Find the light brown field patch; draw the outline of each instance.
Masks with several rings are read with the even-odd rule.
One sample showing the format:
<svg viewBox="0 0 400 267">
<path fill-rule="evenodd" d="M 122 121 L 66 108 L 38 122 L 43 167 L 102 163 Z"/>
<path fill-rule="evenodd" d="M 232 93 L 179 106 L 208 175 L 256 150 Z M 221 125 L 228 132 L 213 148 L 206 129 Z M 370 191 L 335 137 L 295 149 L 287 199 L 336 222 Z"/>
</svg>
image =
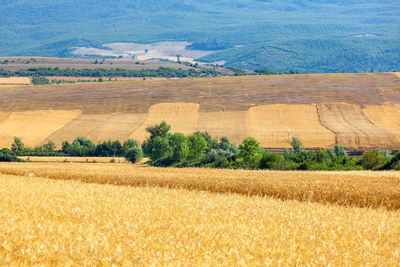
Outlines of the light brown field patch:
<svg viewBox="0 0 400 267">
<path fill-rule="evenodd" d="M 76 118 L 68 123 L 63 127 L 56 131 L 55 131 L 43 141 L 46 142 L 50 140 L 55 142 L 59 146 L 64 141 L 72 142 L 76 137 L 87 137 L 90 133 L 95 131 L 98 128 L 102 126 L 105 122 L 111 118 L 112 114 L 105 114 L 101 115 L 99 114 L 97 115 L 82 115 Z"/>
<path fill-rule="evenodd" d="M 393 148 L 398 147 L 399 143 L 394 135 L 370 121 L 363 111 L 360 106 L 346 103 L 327 103 L 317 105 L 322 124 L 336 133 L 338 143 L 343 146 L 350 149 L 360 149 L 383 148 Z"/>
<path fill-rule="evenodd" d="M 31 83 L 29 78 L 25 77 L 10 77 L 8 78 L 0 78 L 0 85 L 30 85 Z"/>
<path fill-rule="evenodd" d="M 151 106 L 149 110 L 146 118 L 144 122 L 134 131 L 130 134 L 129 138 L 133 138 L 142 142 L 148 135 L 146 128 L 153 125 L 158 124 L 164 121 L 171 125 L 171 132 L 180 132 L 186 135 L 191 134 L 196 131 L 199 117 L 199 104 L 191 103 L 185 103 L 180 102 L 176 103 L 162 103 Z"/>
<path fill-rule="evenodd" d="M 209 133 L 212 137 L 219 138 L 225 136 L 229 138 L 233 143 L 241 143 L 243 139 L 247 138 L 246 121 L 246 111 L 222 111 L 218 112 L 199 112 L 198 129 L 200 131 L 205 131 Z"/>
<path fill-rule="evenodd" d="M 381 106 L 368 106 L 363 109 L 364 112 L 370 120 L 380 127 L 395 135 L 399 141 L 400 139 L 400 111 L 397 106 L 385 105 Z"/>
<path fill-rule="evenodd" d="M 58 130 L 81 114 L 81 111 L 77 110 L 68 111 L 58 110 L 48 110 L 44 111 L 15 112 L 13 112 L 0 124 L 0 147 L 10 147 L 15 136 L 21 138 L 25 145 L 30 146 L 34 146 L 38 144 L 53 132 Z"/>
<path fill-rule="evenodd" d="M 277 105 L 266 105 L 253 107 L 248 110 L 247 117 L 247 131 L 248 135 L 258 140 L 263 147 L 274 148 L 285 148 L 289 147 L 293 137 L 299 138 L 306 148 L 324 147 L 331 147 L 335 142 L 335 135 L 321 124 L 318 117 L 317 110 L 315 105 L 275 104 Z"/>
<path fill-rule="evenodd" d="M 137 114 L 113 114 L 99 127 L 89 132 L 87 137 L 91 140 L 95 142 L 101 142 L 111 140 L 117 140 L 124 141 L 128 139 L 129 135 L 141 125 L 145 119 L 148 114 L 139 113 Z"/>
</svg>

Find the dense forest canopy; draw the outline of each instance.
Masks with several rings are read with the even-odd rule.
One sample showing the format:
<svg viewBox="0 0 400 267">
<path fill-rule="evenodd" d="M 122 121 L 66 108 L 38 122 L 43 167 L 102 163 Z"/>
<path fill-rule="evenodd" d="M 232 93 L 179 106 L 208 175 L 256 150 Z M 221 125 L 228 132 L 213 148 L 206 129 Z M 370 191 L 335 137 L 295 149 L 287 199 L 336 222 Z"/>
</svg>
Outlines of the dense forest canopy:
<svg viewBox="0 0 400 267">
<path fill-rule="evenodd" d="M 141 42 L 146 43 L 162 41 L 188 41 L 193 43 L 190 48 L 211 50 L 216 52 L 200 59 L 205 62 L 226 61 L 227 66 L 252 69 L 262 67 L 283 71 L 312 72 L 346 72 L 391 71 L 399 68 L 400 44 L 400 2 L 396 0 L 297 0 L 293 1 L 263 0 L 119 0 L 112 1 L 96 0 L 77 1 L 73 0 L 42 0 L 38 1 L 18 0 L 3 0 L 0 9 L 0 56 L 52 56 L 71 57 L 71 47 L 83 46 L 100 48 L 102 44 L 114 42 Z"/>
</svg>

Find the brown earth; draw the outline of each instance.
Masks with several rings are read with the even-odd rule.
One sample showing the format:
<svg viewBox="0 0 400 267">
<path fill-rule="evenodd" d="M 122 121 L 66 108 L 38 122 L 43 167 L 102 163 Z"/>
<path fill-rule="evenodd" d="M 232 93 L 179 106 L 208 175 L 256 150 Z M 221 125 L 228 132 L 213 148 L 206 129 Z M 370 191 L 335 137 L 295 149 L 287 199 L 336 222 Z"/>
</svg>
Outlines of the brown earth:
<svg viewBox="0 0 400 267">
<path fill-rule="evenodd" d="M 67 110 L 82 109 L 85 114 L 99 114 L 119 112 L 124 113 L 146 113 L 151 105 L 166 102 L 177 102 L 200 103 L 200 112 L 226 110 L 224 111 L 246 110 L 253 106 L 269 104 L 313 104 L 327 102 L 345 102 L 362 105 L 377 105 L 385 103 L 395 104 L 400 103 L 400 79 L 392 73 L 369 74 L 316 74 L 261 76 L 202 78 L 167 80 L 148 80 L 132 81 L 120 83 L 99 83 L 37 86 L 26 88 L 0 88 L 0 111 L 19 111 L 44 110 L 55 107 Z"/>
</svg>

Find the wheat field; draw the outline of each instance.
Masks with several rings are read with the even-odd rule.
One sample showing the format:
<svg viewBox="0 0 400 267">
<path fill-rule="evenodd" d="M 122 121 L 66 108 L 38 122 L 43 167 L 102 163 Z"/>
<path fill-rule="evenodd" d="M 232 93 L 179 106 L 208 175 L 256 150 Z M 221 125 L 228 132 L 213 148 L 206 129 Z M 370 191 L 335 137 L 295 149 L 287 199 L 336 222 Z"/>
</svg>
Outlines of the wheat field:
<svg viewBox="0 0 400 267">
<path fill-rule="evenodd" d="M 0 174 L 44 177 L 62 180 L 76 180 L 91 183 L 109 184 L 127 186 L 147 186 L 193 190 L 202 190 L 217 193 L 231 193 L 249 196 L 259 196 L 272 197 L 283 200 L 293 200 L 365 208 L 384 208 L 390 210 L 400 210 L 400 173 L 390 171 L 386 172 L 359 171 L 345 172 L 312 172 L 256 171 L 196 168 L 182 168 L 184 169 L 150 167 L 146 165 L 118 164 L 111 163 L 107 164 L 76 164 L 72 163 L 66 164 L 42 163 L 0 163 Z"/>
<path fill-rule="evenodd" d="M 55 168 L 47 176 L 44 170 L 52 165 L 28 165 L 19 169 L 29 172 L 26 176 L 0 174 L 0 262 L 4 265 L 95 265 L 178 266 L 185 265 L 206 266 L 315 265 L 354 266 L 379 265 L 396 266 L 400 260 L 400 214 L 398 210 L 350 208 L 336 205 L 288 200 L 284 201 L 267 197 L 253 196 L 231 193 L 215 193 L 202 190 L 193 190 L 140 186 L 118 186 L 110 184 L 86 183 L 78 181 L 80 177 L 71 172 L 70 180 L 49 179 L 35 176 L 39 174 L 35 169 L 42 169 L 42 175 L 54 178 L 56 173 L 63 179 L 62 171 Z M 181 170 L 167 170 L 168 175 L 173 173 L 179 182 Z M 74 169 L 89 168 L 83 164 L 75 164 Z M 362 173 L 366 179 L 371 178 L 369 173 Z M 8 165 L 1 165 L 2 174 Z M 128 171 L 134 175 L 135 168 Z M 163 175 L 161 169 L 156 175 Z M 105 163 L 104 168 L 110 167 Z"/>
</svg>

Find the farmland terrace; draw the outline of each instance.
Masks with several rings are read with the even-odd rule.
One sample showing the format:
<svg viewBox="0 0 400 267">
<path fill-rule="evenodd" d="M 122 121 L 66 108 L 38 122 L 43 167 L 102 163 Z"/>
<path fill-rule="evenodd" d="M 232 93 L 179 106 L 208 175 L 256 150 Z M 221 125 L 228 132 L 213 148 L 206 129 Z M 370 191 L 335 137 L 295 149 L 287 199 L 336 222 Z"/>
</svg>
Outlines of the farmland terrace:
<svg viewBox="0 0 400 267">
<path fill-rule="evenodd" d="M 307 148 L 330 147 L 337 143 L 351 149 L 387 148 L 391 149 L 400 147 L 400 111 L 397 106 L 400 102 L 400 78 L 394 73 L 367 74 L 318 74 L 200 78 L 164 80 L 137 80 L 114 83 L 94 83 L 63 85 L 50 85 L 0 88 L 0 145 L 9 147 L 14 136 L 19 136 L 29 145 L 35 145 L 52 140 L 59 144 L 64 140 L 70 140 L 78 136 L 86 136 L 98 142 L 110 139 L 124 140 L 128 138 L 135 138 L 142 141 L 147 137 L 146 127 L 165 120 L 172 125 L 172 130 L 189 134 L 196 131 L 207 131 L 215 137 L 227 136 L 233 141 L 238 143 L 248 136 L 254 136 L 264 147 L 273 148 L 290 147 L 290 141 L 293 136 L 299 137 Z"/>
</svg>

